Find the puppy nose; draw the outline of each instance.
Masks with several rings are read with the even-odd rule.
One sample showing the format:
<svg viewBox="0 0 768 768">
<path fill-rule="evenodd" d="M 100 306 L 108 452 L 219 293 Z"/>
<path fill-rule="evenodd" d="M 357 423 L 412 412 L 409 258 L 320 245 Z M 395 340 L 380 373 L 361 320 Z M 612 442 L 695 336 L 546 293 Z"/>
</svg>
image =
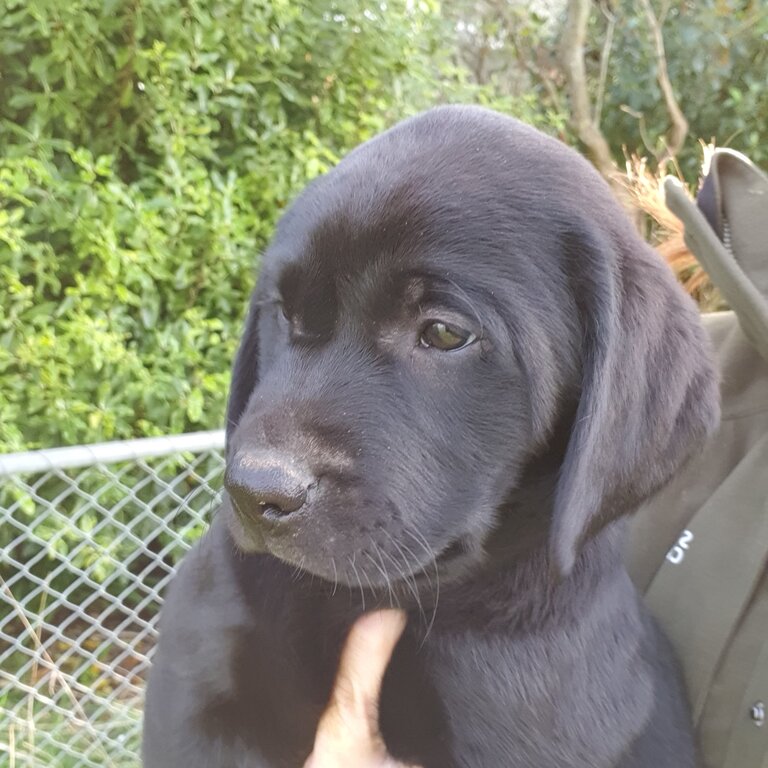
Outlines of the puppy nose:
<svg viewBox="0 0 768 768">
<path fill-rule="evenodd" d="M 282 518 L 298 510 L 305 504 L 308 488 L 313 483 L 309 472 L 288 457 L 276 453 L 244 450 L 236 453 L 226 473 L 224 484 L 238 511 L 243 514 L 260 515 L 273 518 Z"/>
</svg>

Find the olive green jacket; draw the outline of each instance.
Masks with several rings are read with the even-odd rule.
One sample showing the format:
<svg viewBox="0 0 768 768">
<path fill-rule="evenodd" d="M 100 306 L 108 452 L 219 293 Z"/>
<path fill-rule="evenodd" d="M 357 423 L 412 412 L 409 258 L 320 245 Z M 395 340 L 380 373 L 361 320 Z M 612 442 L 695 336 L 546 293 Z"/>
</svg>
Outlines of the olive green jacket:
<svg viewBox="0 0 768 768">
<path fill-rule="evenodd" d="M 722 423 L 718 431 L 672 481 L 646 503 L 634 519 L 628 562 L 630 572 L 677 650 L 683 666 L 706 768 L 768 768 L 768 178 L 740 154 L 719 149 L 695 205 L 676 181 L 666 180 L 667 206 L 684 222 L 686 243 L 705 268 L 733 311 L 704 315 L 721 371 Z"/>
</svg>

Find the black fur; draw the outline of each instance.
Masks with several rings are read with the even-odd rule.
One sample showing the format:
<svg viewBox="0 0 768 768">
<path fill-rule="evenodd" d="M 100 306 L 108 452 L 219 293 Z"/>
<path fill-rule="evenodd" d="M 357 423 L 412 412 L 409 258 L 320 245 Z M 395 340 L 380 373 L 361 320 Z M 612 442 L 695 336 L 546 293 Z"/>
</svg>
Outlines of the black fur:
<svg viewBox="0 0 768 768">
<path fill-rule="evenodd" d="M 717 383 L 695 309 L 656 254 L 642 242 L 597 173 L 576 152 L 511 119 L 474 107 L 442 107 L 406 121 L 355 150 L 331 172 L 311 184 L 284 216 L 264 260 L 235 368 L 229 407 L 228 454 L 266 448 L 297 462 L 316 479 L 301 510 L 275 522 L 226 500 L 210 532 L 186 560 L 168 597 L 147 697 L 144 747 L 146 768 L 300 768 L 311 750 L 316 723 L 328 699 L 344 634 L 360 611 L 392 602 L 409 610 L 409 624 L 385 676 L 380 711 L 382 733 L 393 756 L 432 768 L 573 768 L 694 766 L 695 754 L 685 697 L 671 652 L 640 602 L 620 560 L 625 515 L 672 474 L 718 422 Z M 424 325 L 439 319 L 463 327 L 479 338 L 464 348 L 445 352 L 419 345 Z"/>
</svg>

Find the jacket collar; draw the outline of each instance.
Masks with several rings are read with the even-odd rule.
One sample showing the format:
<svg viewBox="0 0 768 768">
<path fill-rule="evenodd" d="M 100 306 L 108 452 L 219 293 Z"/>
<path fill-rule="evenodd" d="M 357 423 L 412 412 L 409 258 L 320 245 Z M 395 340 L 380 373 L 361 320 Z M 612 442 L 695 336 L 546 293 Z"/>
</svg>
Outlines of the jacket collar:
<svg viewBox="0 0 768 768">
<path fill-rule="evenodd" d="M 737 316 L 745 334 L 761 356 L 768 360 L 768 177 L 743 155 L 732 150 L 718 149 L 714 153 L 709 170 L 696 202 L 691 201 L 679 180 L 669 177 L 665 180 L 664 187 L 667 206 L 684 222 L 686 244 L 698 259 Z"/>
</svg>

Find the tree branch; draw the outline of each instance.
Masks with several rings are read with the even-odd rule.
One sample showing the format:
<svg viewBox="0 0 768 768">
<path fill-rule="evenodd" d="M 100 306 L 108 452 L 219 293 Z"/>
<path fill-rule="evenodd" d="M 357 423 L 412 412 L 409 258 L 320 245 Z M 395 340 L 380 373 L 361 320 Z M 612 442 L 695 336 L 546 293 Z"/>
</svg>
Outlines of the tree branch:
<svg viewBox="0 0 768 768">
<path fill-rule="evenodd" d="M 592 116 L 588 91 L 584 55 L 585 40 L 592 0 L 569 0 L 560 43 L 560 60 L 567 82 L 571 108 L 571 123 L 578 137 L 583 143 L 590 158 L 599 171 L 610 180 L 616 169 L 607 141 Z"/>
<path fill-rule="evenodd" d="M 594 121 L 596 125 L 600 125 L 607 78 L 608 68 L 612 47 L 614 33 L 616 22 L 616 17 L 613 11 L 608 8 L 606 4 L 601 4 L 601 9 L 607 21 L 607 25 L 605 39 L 600 60 L 600 67 L 599 82 L 597 96 L 595 100 Z"/>
<path fill-rule="evenodd" d="M 678 153 L 684 142 L 688 132 L 688 123 L 676 99 L 668 73 L 665 50 L 661 26 L 656 16 L 649 0 L 639 0 L 646 16 L 647 21 L 653 36 L 657 62 L 657 80 L 662 91 L 667 111 L 672 122 L 666 136 L 665 147 L 658 159 L 659 166 L 663 166 Z"/>
</svg>

